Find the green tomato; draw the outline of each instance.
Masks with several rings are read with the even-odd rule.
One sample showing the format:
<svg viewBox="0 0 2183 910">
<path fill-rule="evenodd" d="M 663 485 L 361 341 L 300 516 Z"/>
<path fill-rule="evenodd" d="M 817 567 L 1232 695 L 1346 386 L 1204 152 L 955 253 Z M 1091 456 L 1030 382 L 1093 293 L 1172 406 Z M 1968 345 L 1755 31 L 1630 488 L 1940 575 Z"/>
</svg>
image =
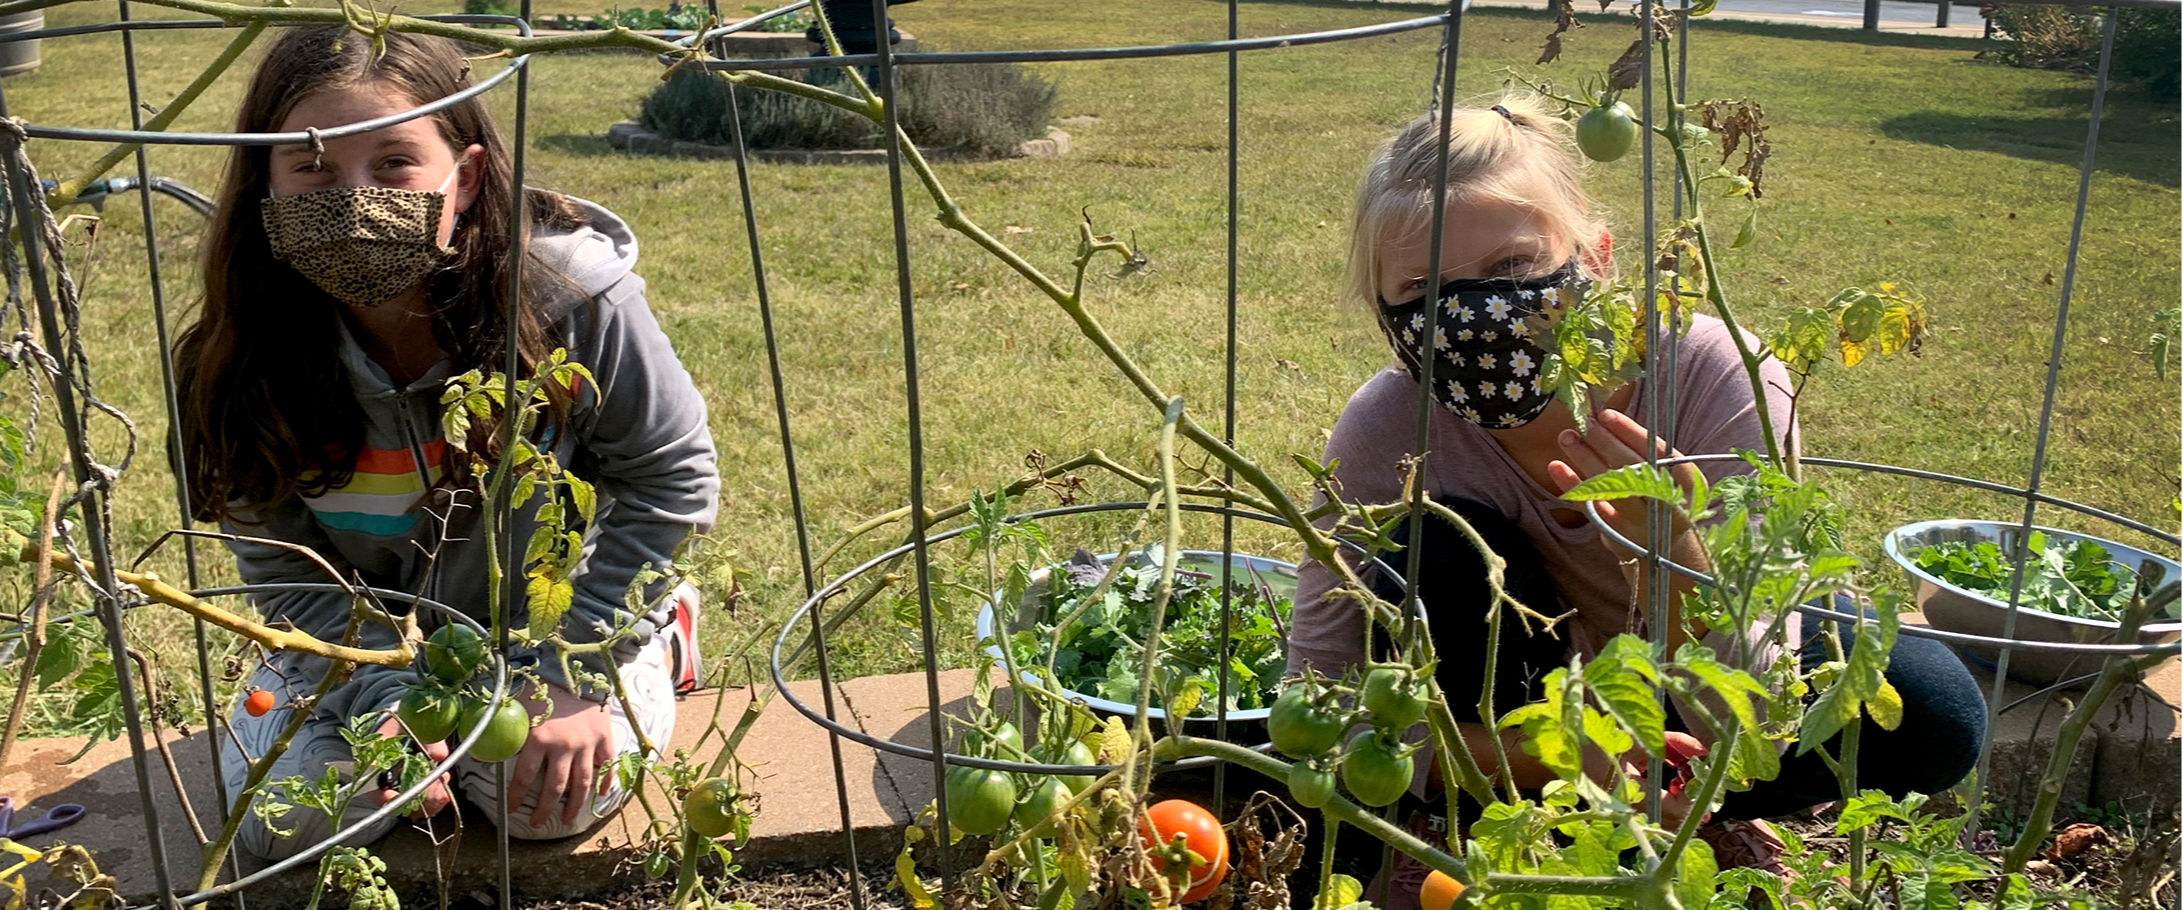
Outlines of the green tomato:
<svg viewBox="0 0 2183 910">
<path fill-rule="evenodd" d="M 1054 816 L 1059 807 L 1074 794 L 1059 778 L 1046 777 L 1030 785 L 1030 789 L 1016 806 L 1012 816 L 1017 825 L 1027 830 L 1038 828 Z"/>
<path fill-rule="evenodd" d="M 1394 668 L 1381 667 L 1370 671 L 1365 677 L 1360 697 L 1360 705 L 1373 715 L 1375 725 L 1393 732 L 1405 731 L 1420 721 L 1425 714 L 1427 703 L 1420 686 L 1405 672 Z"/>
<path fill-rule="evenodd" d="M 1372 731 L 1362 731 L 1350 741 L 1340 769 L 1342 782 L 1356 799 L 1365 806 L 1377 808 L 1392 804 L 1407 791 L 1413 776 L 1414 762 L 1399 743 Z"/>
<path fill-rule="evenodd" d="M 736 818 L 736 804 L 740 795 L 734 784 L 724 777 L 715 777 L 699 781 L 684 799 L 684 821 L 691 831 L 710 839 L 722 837 L 734 829 Z"/>
<path fill-rule="evenodd" d="M 487 727 L 468 754 L 472 759 L 487 763 L 504 761 L 518 754 L 527 741 L 531 717 L 513 696 L 503 698 L 488 720 L 486 714 L 487 700 L 482 698 L 470 702 L 464 709 L 459 720 L 456 732 L 466 736 L 482 722 Z"/>
<path fill-rule="evenodd" d="M 663 878 L 672 870 L 672 859 L 665 850 L 651 852 L 644 860 L 644 869 L 648 878 L 656 880 Z"/>
<path fill-rule="evenodd" d="M 1001 722 L 993 732 L 973 727 L 964 734 L 963 743 L 965 754 L 1006 760 L 1019 760 L 1025 754 L 1022 735 L 1012 723 Z"/>
<path fill-rule="evenodd" d="M 477 631 L 462 623 L 450 622 L 432 633 L 423 648 L 427 667 L 435 678 L 450 686 L 458 685 L 469 680 L 483 662 L 486 652 L 485 642 Z"/>
<path fill-rule="evenodd" d="M 1314 704 L 1303 685 L 1292 685 L 1283 692 L 1269 711 L 1267 726 L 1269 737 L 1277 750 L 1294 758 L 1305 758 L 1325 753 L 1339 744 L 1348 724 L 1338 713 L 1323 710 Z"/>
<path fill-rule="evenodd" d="M 1009 820 L 1017 803 L 1017 787 L 1010 775 L 1001 771 L 955 765 L 947 774 L 945 784 L 950 823 L 964 833 L 974 835 L 990 834 L 1000 830 Z"/>
<path fill-rule="evenodd" d="M 1618 101 L 1610 105 L 1594 108 L 1581 115 L 1576 126 L 1576 139 L 1580 150 L 1590 159 L 1601 162 L 1612 162 L 1626 155 L 1637 141 L 1642 130 L 1627 103 Z"/>
<path fill-rule="evenodd" d="M 419 743 L 428 744 L 444 741 L 454 732 L 461 716 L 462 704 L 455 698 L 420 686 L 409 690 L 399 702 L 395 712 L 409 732 Z"/>
<path fill-rule="evenodd" d="M 1334 773 L 1300 761 L 1291 766 L 1288 776 L 1288 784 L 1292 798 L 1297 804 L 1306 808 L 1322 808 L 1330 802 L 1335 795 L 1336 777 Z"/>
<path fill-rule="evenodd" d="M 1033 757 L 1041 763 L 1063 765 L 1090 766 L 1098 764 L 1097 756 L 1089 746 L 1080 741 L 1070 743 L 1057 757 L 1049 750 L 1038 750 Z M 1083 792 L 1096 782 L 1097 775 L 1060 775 L 1056 778 L 1067 787 L 1071 795 Z"/>
</svg>

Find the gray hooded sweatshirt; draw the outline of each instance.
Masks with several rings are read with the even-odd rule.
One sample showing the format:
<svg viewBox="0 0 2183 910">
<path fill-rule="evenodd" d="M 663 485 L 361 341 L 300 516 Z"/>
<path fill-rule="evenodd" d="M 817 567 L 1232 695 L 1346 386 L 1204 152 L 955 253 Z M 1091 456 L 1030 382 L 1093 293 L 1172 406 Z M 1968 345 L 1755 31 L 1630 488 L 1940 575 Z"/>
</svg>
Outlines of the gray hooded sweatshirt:
<svg viewBox="0 0 2183 910">
<path fill-rule="evenodd" d="M 573 230 L 536 229 L 533 252 L 574 286 L 547 305 L 548 319 L 559 326 L 572 360 L 586 365 L 596 383 L 581 383 L 564 432 L 541 442 L 568 471 L 592 483 L 598 494 L 594 523 L 583 530 L 583 554 L 572 574 L 575 597 L 559 631 L 570 642 L 597 642 L 619 627 L 634 631 L 612 648 L 618 663 L 627 663 L 669 620 L 664 578 L 642 592 L 650 610 L 632 619 L 624 597 L 641 567 L 663 567 L 689 535 L 707 530 L 715 517 L 719 483 L 704 403 L 644 301 L 644 281 L 633 272 L 639 246 L 625 222 L 593 202 L 571 199 L 589 223 Z M 367 424 L 355 474 L 347 485 L 319 496 L 290 498 L 228 523 L 227 531 L 308 546 L 349 580 L 419 594 L 488 623 L 489 559 L 480 525 L 486 511 L 474 496 L 458 497 L 446 526 L 425 511 L 423 493 L 439 478 L 443 439 L 439 416 L 449 366 L 445 362 L 400 389 L 344 330 L 339 351 Z M 317 704 L 314 719 L 345 719 L 393 705 L 417 676 L 413 669 L 362 666 Z M 350 619 L 350 599 L 342 593 L 278 593 L 257 598 L 262 614 L 328 641 L 339 641 Z M 328 583 L 324 568 L 291 548 L 231 540 L 243 580 L 250 583 Z M 533 665 L 544 679 L 568 687 L 560 658 L 549 646 L 530 647 L 511 645 L 510 662 Z M 293 676 L 322 679 L 327 661 L 290 652 L 280 657 Z M 365 623 L 359 635 L 362 648 L 392 648 L 397 634 L 380 623 Z M 517 512 L 516 542 L 528 542 L 542 495 Z M 526 606 L 515 602 L 507 612 L 510 629 L 527 623 Z M 602 656 L 582 653 L 570 661 L 598 671 Z M 419 616 L 427 631 L 445 620 L 426 609 Z"/>
</svg>

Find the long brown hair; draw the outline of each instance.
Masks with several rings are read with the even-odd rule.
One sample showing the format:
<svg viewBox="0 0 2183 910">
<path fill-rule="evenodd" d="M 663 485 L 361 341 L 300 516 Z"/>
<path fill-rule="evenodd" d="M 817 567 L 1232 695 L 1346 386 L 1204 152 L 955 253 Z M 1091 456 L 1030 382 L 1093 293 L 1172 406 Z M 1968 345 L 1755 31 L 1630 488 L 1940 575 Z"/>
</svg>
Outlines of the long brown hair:
<svg viewBox="0 0 2183 910">
<path fill-rule="evenodd" d="M 362 446 L 363 420 L 338 353 L 343 306 L 271 253 L 257 201 L 268 194 L 270 147 L 233 147 L 209 234 L 202 243 L 204 296 L 197 320 L 180 334 L 175 351 L 181 424 L 176 464 L 188 480 L 194 516 L 208 522 L 297 494 L 316 495 L 347 484 Z M 508 330 L 504 304 L 518 264 L 514 250 L 528 249 L 529 224 L 519 235 L 510 226 L 514 184 L 508 149 L 481 100 L 473 97 L 431 116 L 451 149 L 482 145 L 480 189 L 450 238 L 456 256 L 427 285 L 435 337 L 455 371 L 500 369 Z M 239 132 L 274 132 L 302 99 L 318 92 L 375 83 L 423 105 L 469 86 L 469 66 L 457 44 L 437 37 L 389 33 L 379 54 L 369 41 L 340 25 L 289 28 L 271 48 L 246 93 L 236 127 Z M 559 275 L 527 255 L 523 263 L 524 302 L 514 335 L 524 375 L 562 343 L 540 311 Z M 526 203 L 535 223 L 567 227 L 583 220 L 564 196 L 528 189 Z M 497 459 L 499 419 L 474 421 L 467 439 L 471 451 Z M 449 445 L 445 483 L 467 486 L 470 464 Z M 545 424 L 559 424 L 567 411 L 567 391 L 556 387 Z"/>
</svg>

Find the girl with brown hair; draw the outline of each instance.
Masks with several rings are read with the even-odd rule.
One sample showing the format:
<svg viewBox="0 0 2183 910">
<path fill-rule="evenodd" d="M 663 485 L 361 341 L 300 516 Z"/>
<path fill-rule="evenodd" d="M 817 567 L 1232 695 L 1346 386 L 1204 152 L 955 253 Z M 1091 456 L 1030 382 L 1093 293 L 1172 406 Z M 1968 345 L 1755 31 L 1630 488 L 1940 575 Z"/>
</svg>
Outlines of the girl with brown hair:
<svg viewBox="0 0 2183 910">
<path fill-rule="evenodd" d="M 181 418 L 177 458 L 196 516 L 235 534 L 310 548 L 352 582 L 416 593 L 485 621 L 489 567 L 480 524 L 490 519 L 467 451 L 499 463 L 501 414 L 473 421 L 460 447 L 443 438 L 439 399 L 450 376 L 499 370 L 512 343 L 526 376 L 558 348 L 589 369 L 593 381 L 548 388 L 551 403 L 530 441 L 599 491 L 597 509 L 572 576 L 574 598 L 559 633 L 573 643 L 616 639 L 609 651 L 561 655 L 553 645 L 513 646 L 508 660 L 531 669 L 544 693 L 519 691 L 535 725 L 508 770 L 509 812 L 496 811 L 492 767 L 469 759 L 457 766 L 459 788 L 520 839 L 575 835 L 628 798 L 601 768 L 638 748 L 633 723 L 661 746 L 672 737 L 675 692 L 695 684 L 695 590 L 666 578 L 644 585 L 638 614 L 623 605 L 640 570 L 669 568 L 675 550 L 714 520 L 718 481 L 704 403 L 644 301 L 634 236 L 619 218 L 590 202 L 514 185 L 507 147 L 478 98 L 428 116 L 318 144 L 233 148 L 205 252 L 203 308 L 175 345 Z M 378 52 L 365 36 L 332 26 L 291 28 L 273 45 L 251 83 L 238 116 L 238 132 L 318 131 L 395 114 L 454 94 L 469 85 L 469 64 L 450 40 L 392 33 Z M 379 716 L 382 734 L 403 731 L 387 713 L 418 678 L 415 670 L 365 666 L 306 708 L 312 715 L 269 776 L 314 779 L 352 759 L 341 729 L 354 717 Z M 282 652 L 257 671 L 251 685 L 283 694 L 280 711 L 232 718 L 243 755 L 224 753 L 231 797 L 285 724 L 287 696 L 312 693 L 329 668 L 325 659 Z M 333 641 L 346 631 L 352 606 L 346 594 L 274 593 L 256 598 L 265 617 Z M 289 855 L 333 833 L 326 816 L 298 808 L 275 820 L 253 819 L 243 827 L 242 847 L 264 858 Z M 327 583 L 325 569 L 290 545 L 231 540 L 245 582 Z M 351 781 L 350 822 L 396 795 L 372 782 Z M 595 683 L 604 660 L 616 662 L 638 718 Z M 363 623 L 360 646 L 391 648 L 396 633 L 379 623 Z M 453 800 L 443 780 L 428 789 L 420 812 L 435 815 Z M 539 500 L 518 511 L 512 539 L 528 541 Z M 510 326 L 504 307 L 520 275 L 521 314 Z M 525 192 L 529 224 L 510 224 L 515 192 Z M 373 841 L 393 825 L 391 818 L 350 841 Z M 510 627 L 523 627 L 527 610 L 518 602 L 508 612 Z M 435 761 L 448 755 L 438 742 L 418 744 Z"/>
</svg>

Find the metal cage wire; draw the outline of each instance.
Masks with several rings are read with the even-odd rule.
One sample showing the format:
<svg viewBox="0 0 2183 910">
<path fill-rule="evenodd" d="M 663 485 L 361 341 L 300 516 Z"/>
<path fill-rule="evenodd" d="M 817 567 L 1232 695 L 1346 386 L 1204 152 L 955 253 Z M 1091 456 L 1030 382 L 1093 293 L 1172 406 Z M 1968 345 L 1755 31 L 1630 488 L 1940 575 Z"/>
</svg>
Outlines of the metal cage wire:
<svg viewBox="0 0 2183 910">
<path fill-rule="evenodd" d="M 784 622 L 772 646 L 772 677 L 794 709 L 828 732 L 853 904 L 861 910 L 867 900 L 857 868 L 841 742 L 932 760 L 939 825 L 948 823 L 945 787 L 940 785 L 948 766 L 963 765 L 1049 774 L 1105 770 L 950 756 L 944 748 L 922 749 L 861 734 L 838 721 L 827 649 L 824 603 L 832 593 L 885 560 L 908 556 L 915 562 L 920 639 L 933 744 L 944 744 L 928 546 L 962 533 L 927 528 L 924 508 L 924 451 L 915 292 L 909 268 L 906 201 L 900 148 L 888 144 L 888 184 L 909 435 L 904 441 L 911 529 L 905 543 L 822 586 L 814 562 L 763 248 L 763 235 L 738 120 L 732 114 L 739 90 L 727 84 L 730 120 L 738 125 L 733 156 L 752 276 L 765 341 L 782 465 L 794 519 L 806 603 Z M 1228 0 L 1227 38 L 1156 46 L 895 54 L 884 42 L 874 54 L 703 61 L 699 65 L 712 70 L 794 70 L 820 67 L 871 67 L 885 102 L 887 132 L 897 127 L 893 102 L 898 67 L 944 63 L 1065 62 L 1222 54 L 1227 58 L 1226 245 L 1223 439 L 1236 440 L 1237 301 L 1240 190 L 1239 66 L 1241 53 L 1371 38 L 1439 27 L 1442 37 L 1433 68 L 1429 106 L 1444 112 L 1452 107 L 1466 0 L 1450 0 L 1447 12 L 1362 27 L 1263 37 L 1241 38 L 1238 29 L 1238 0 Z M 524 182 L 524 150 L 528 144 L 528 56 L 515 56 L 508 65 L 463 92 L 395 115 L 312 133 L 164 132 L 143 130 L 133 33 L 143 31 L 233 27 L 219 20 L 132 20 L 128 1 L 120 2 L 116 21 L 61 27 L 0 37 L 0 42 L 120 32 L 135 129 L 121 130 L 21 124 L 31 139 L 140 143 L 135 154 L 139 186 L 149 186 L 148 145 L 246 146 L 300 143 L 347 136 L 429 115 L 514 80 L 513 181 Z M 2023 498 L 2022 527 L 2029 528 L 2041 503 L 2092 516 L 2149 534 L 2173 546 L 2178 537 L 2155 528 L 2040 492 L 2117 20 L 2106 19 L 2030 477 L 2022 488 L 1910 468 L 1806 457 L 1803 462 L 1815 466 L 1876 471 L 1959 485 Z M 158 809 L 152 796 L 143 732 L 128 674 L 120 674 L 121 696 L 128 710 L 128 734 L 163 906 L 192 905 L 227 897 L 241 906 L 250 885 L 311 859 L 356 829 L 420 793 L 421 783 L 372 818 L 339 832 L 301 855 L 208 890 L 179 896 L 169 880 Z M 14 216 L 24 226 L 25 267 L 48 343 L 64 338 L 54 290 L 44 270 L 38 230 L 43 214 L 30 205 L 30 189 L 11 155 L 6 167 Z M 2179 645 L 2056 645 L 1906 627 L 1903 632 L 1958 643 L 1997 644 L 2003 647 L 1988 710 L 1988 750 L 1978 766 L 1981 785 L 2011 650 L 2066 650 L 2086 654 L 2175 654 Z M 97 508 L 86 508 L 84 526 L 109 646 L 117 663 L 127 648 L 120 610 L 131 604 L 113 572 L 110 533 Z M 78 484 L 91 484 L 99 477 L 83 424 L 73 360 L 60 359 L 62 371 L 53 384 Z M 161 327 L 162 377 L 170 427 L 179 424 L 156 236 L 148 193 L 141 204 L 155 314 Z M 1663 315 L 1653 309 L 1658 276 L 1654 263 L 1646 266 L 1645 330 L 1654 343 L 1647 347 L 1647 375 L 1673 374 L 1678 343 L 1674 312 Z M 811 621 L 806 644 L 796 653 L 814 656 L 822 694 L 817 708 L 798 699 L 784 683 L 782 650 L 799 621 Z M 1675 391 L 1671 383 L 1652 383 L 1649 407 L 1663 418 L 1647 431 L 1672 448 Z M 1645 237 L 1655 234 L 1657 202 L 1653 187 L 1654 133 L 1642 131 Z M 686 45 L 705 46 L 714 39 L 808 7 L 803 0 L 685 39 Z M 1267 517 L 1217 505 L 1185 504 L 1187 510 L 1221 515 L 1221 553 L 1234 556 L 1233 520 Z M 1644 556 L 1656 568 L 1704 577 L 1625 538 L 1588 509 L 1589 519 L 1616 542 Z M 453 23 L 512 25 L 528 37 L 530 4 L 525 0 L 519 16 L 448 15 L 419 17 Z M 2115 10 L 2124 7 L 2176 8 L 2175 0 L 2066 0 L 2066 4 Z M 202 623 L 195 630 L 200 685 L 209 711 L 215 705 Z M 1649 127 L 1656 119 L 1650 42 L 1647 42 L 1641 121 Z M 314 586 L 243 585 L 196 591 L 202 596 L 254 595 Z M 1687 86 L 1688 17 L 1679 17 L 1675 82 Z M 402 592 L 378 591 L 383 598 L 405 600 L 483 629 L 458 611 Z M 1419 452 L 1432 406 L 1428 357 L 1419 401 Z M 1030 513 L 1025 518 L 1139 507 L 1142 503 L 1108 503 Z M 503 906 L 509 905 L 508 837 L 501 827 L 499 893 Z M 1436 206 L 1431 228 L 1432 273 L 1437 274 L 1444 205 Z M 1666 572 L 1653 571 L 1654 586 L 1647 594 L 1656 608 L 1666 601 Z M 193 542 L 185 541 L 191 588 L 198 588 L 198 557 Z M 494 703 L 505 695 L 507 668 L 496 657 Z M 463 756 L 481 732 L 473 730 L 435 774 Z M 1409 591 L 1419 562 L 1414 547 L 1401 578 Z M 1404 595 L 1407 613 L 1414 621 L 1425 621 L 1415 595 Z M 947 851 L 940 851 L 944 889 L 955 876 Z M 1644 0 L 1642 15 L 1650 17 L 1666 12 L 1662 0 Z M 1655 466 L 1734 456 L 1689 456 L 1655 461 Z M 1867 621 L 1813 606 L 1806 613 L 1850 621 Z M 513 225 L 523 224 L 524 193 L 515 193 Z M 1682 187 L 1671 189 L 1673 217 L 1682 217 Z M 1216 725 L 1227 730 L 1225 697 L 1216 700 Z M 1436 152 L 1444 162 L 1449 140 L 1445 117 Z M 177 478 L 177 498 L 186 525 L 188 492 Z M 2011 592 L 2007 628 L 2013 629 L 2020 590 Z M 872 0 L 876 21 L 885 22 L 885 0 Z M 1225 778 L 1216 772 L 1216 801 L 1225 801 Z M 520 304 L 520 288 L 510 289 L 509 318 Z M 1657 793 L 1661 783 L 1656 765 L 1647 784 Z M 1231 621 L 1231 606 L 1224 596 L 1222 628 Z M 1444 168 L 1434 193 L 1445 202 Z M 7 115 L 5 88 L 0 88 L 0 117 Z M 519 368 L 509 350 L 506 376 Z M 220 812 L 228 811 L 223 781 Z"/>
</svg>

